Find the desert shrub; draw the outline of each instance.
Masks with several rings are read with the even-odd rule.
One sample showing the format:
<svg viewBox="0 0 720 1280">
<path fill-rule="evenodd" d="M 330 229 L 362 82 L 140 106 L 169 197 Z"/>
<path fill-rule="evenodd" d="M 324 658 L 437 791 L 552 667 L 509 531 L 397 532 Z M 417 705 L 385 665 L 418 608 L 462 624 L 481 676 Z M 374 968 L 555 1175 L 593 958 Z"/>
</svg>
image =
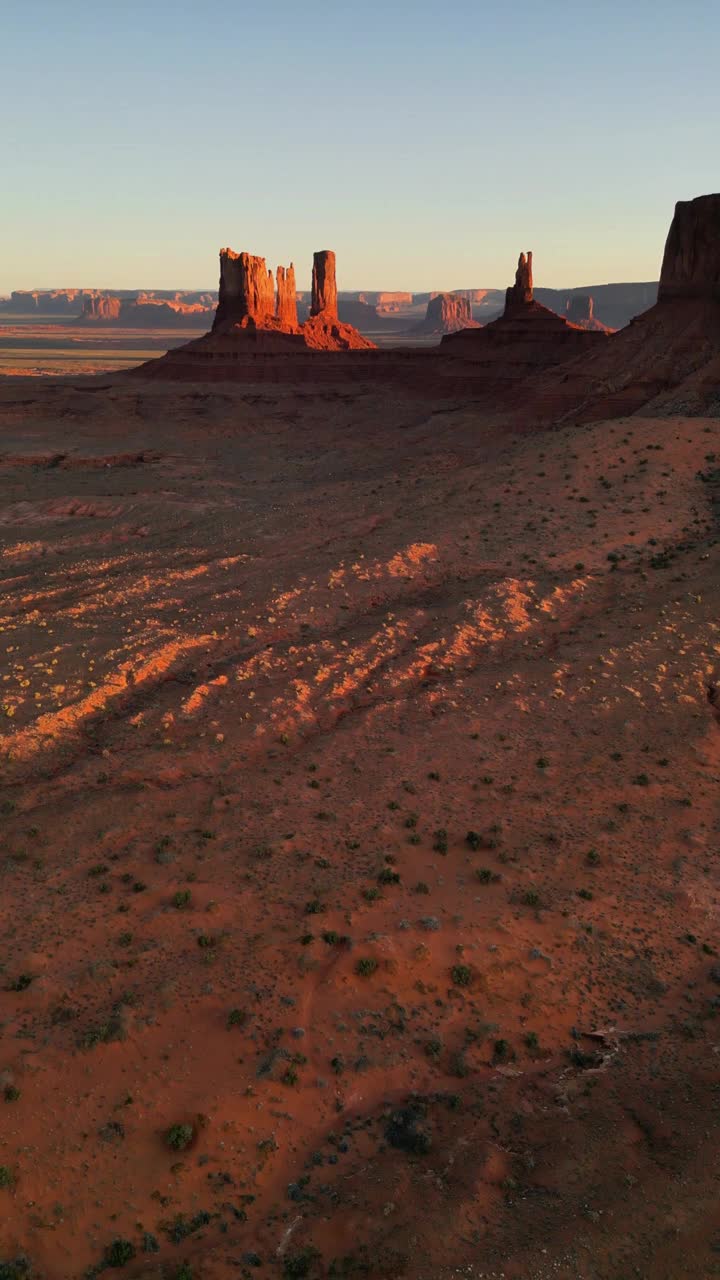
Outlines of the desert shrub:
<svg viewBox="0 0 720 1280">
<path fill-rule="evenodd" d="M 464 987 L 469 986 L 472 978 L 472 972 L 469 966 L 462 964 L 457 964 L 452 967 L 451 972 L 452 983 L 457 986 Z"/>
<path fill-rule="evenodd" d="M 174 1124 L 166 1131 L 165 1140 L 168 1146 L 174 1150 L 180 1151 L 186 1149 L 190 1144 L 194 1137 L 194 1130 L 192 1125 L 186 1124 Z"/>
</svg>

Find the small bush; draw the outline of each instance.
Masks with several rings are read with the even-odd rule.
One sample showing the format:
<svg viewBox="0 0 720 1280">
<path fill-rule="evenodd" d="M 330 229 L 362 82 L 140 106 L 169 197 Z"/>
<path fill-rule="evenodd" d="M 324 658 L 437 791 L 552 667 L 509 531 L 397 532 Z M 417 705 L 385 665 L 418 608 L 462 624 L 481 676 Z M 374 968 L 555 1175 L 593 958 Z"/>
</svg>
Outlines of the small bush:
<svg viewBox="0 0 720 1280">
<path fill-rule="evenodd" d="M 370 977 L 378 970 L 378 961 L 370 957 L 365 957 L 358 960 L 355 970 L 358 975 L 364 977 Z"/>
<path fill-rule="evenodd" d="M 125 1266 L 128 1262 L 133 1260 L 136 1254 L 135 1248 L 131 1242 L 117 1237 L 105 1250 L 104 1255 L 104 1261 L 106 1266 L 117 1268 Z"/>
<path fill-rule="evenodd" d="M 452 967 L 451 972 L 451 976 L 453 984 L 460 987 L 465 987 L 469 986 L 472 978 L 472 971 L 469 966 L 462 964 L 457 964 Z"/>
<path fill-rule="evenodd" d="M 175 1124 L 168 1129 L 165 1135 L 165 1140 L 167 1144 L 171 1149 L 179 1151 L 185 1150 L 191 1143 L 194 1137 L 194 1130 L 192 1125 L 186 1124 Z"/>
</svg>

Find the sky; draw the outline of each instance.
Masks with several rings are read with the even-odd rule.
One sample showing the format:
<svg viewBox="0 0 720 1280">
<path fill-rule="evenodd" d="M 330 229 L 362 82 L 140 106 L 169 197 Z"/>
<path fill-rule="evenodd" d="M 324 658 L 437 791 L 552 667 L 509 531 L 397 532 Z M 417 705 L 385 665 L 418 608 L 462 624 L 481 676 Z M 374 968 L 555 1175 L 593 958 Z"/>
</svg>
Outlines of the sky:
<svg viewBox="0 0 720 1280">
<path fill-rule="evenodd" d="M 340 0 L 0 0 L 2 123 L 0 130 L 0 289 L 60 286 L 217 288 L 218 250 L 225 245 L 265 256 L 271 267 L 294 260 L 298 287 L 308 287 L 313 249 L 336 249 L 340 289 L 443 289 L 504 286 L 512 280 L 519 251 L 533 249 L 536 284 L 557 287 L 656 278 L 675 201 L 720 189 L 719 1 L 696 0 Z"/>
</svg>

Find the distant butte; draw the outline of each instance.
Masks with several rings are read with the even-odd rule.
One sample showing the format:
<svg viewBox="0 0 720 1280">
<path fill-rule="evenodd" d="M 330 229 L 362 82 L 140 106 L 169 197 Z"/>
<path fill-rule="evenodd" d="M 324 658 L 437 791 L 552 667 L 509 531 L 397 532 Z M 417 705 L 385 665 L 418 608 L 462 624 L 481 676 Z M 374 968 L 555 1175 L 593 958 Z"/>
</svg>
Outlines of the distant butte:
<svg viewBox="0 0 720 1280">
<path fill-rule="evenodd" d="M 277 289 L 263 259 L 225 249 L 221 256 L 220 302 L 213 333 L 175 349 L 134 372 L 145 377 L 277 382 L 314 381 L 394 383 L 398 389 L 427 397 L 468 396 L 495 410 L 521 411 L 525 422 L 596 420 L 630 414 L 648 407 L 698 413 L 716 404 L 720 379 L 720 194 L 678 203 L 666 243 L 657 303 L 616 333 L 596 319 L 592 293 L 581 290 L 571 296 L 556 294 L 564 316 L 539 303 L 534 291 L 532 253 L 520 253 L 513 283 L 506 291 L 504 314 L 483 327 L 471 327 L 468 300 L 460 295 L 440 294 L 427 310 L 443 324 L 463 324 L 433 348 L 377 348 L 339 317 L 334 253 L 326 249 L 315 254 L 310 315 L 302 325 L 294 324 L 292 268 L 278 270 Z"/>
<path fill-rule="evenodd" d="M 425 319 L 411 332 L 433 334 L 449 334 L 464 330 L 481 328 L 480 324 L 473 319 L 470 299 L 466 295 L 443 292 L 435 295 L 428 301 Z"/>
<path fill-rule="evenodd" d="M 612 331 L 610 327 L 602 323 L 594 314 L 594 298 L 587 294 L 575 294 L 568 299 L 566 317 L 569 322 L 585 329 L 608 333 Z"/>
</svg>

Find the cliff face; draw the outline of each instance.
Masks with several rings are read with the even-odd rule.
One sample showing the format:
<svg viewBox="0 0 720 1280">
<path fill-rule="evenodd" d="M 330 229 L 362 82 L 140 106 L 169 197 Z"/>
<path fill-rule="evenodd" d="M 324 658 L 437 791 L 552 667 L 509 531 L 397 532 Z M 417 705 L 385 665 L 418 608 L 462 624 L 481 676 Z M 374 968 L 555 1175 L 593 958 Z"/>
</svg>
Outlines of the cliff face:
<svg viewBox="0 0 720 1280">
<path fill-rule="evenodd" d="M 417 333 L 440 334 L 454 333 L 466 329 L 479 328 L 479 323 L 473 320 L 471 302 L 466 296 L 449 293 L 439 293 L 428 301 L 425 320 L 412 331 Z"/>
<path fill-rule="evenodd" d="M 218 305 L 212 332 L 223 332 L 235 325 L 250 322 L 262 328 L 275 317 L 275 299 L 272 272 L 267 269 L 265 259 L 244 252 L 239 254 L 228 248 L 220 251 L 220 277 Z"/>
<path fill-rule="evenodd" d="M 289 267 L 278 266 L 276 274 L 277 286 L 277 301 L 276 316 L 279 323 L 286 330 L 295 330 L 298 326 L 297 302 L 294 264 L 291 263 Z"/>
<path fill-rule="evenodd" d="M 664 302 L 678 298 L 720 301 L 720 194 L 712 194 L 677 203 L 665 247 L 657 301 Z"/>
<path fill-rule="evenodd" d="M 80 317 L 82 321 L 93 321 L 112 322 L 118 320 L 121 309 L 121 301 L 118 297 L 111 295 L 99 295 L 85 298 Z"/>
</svg>

